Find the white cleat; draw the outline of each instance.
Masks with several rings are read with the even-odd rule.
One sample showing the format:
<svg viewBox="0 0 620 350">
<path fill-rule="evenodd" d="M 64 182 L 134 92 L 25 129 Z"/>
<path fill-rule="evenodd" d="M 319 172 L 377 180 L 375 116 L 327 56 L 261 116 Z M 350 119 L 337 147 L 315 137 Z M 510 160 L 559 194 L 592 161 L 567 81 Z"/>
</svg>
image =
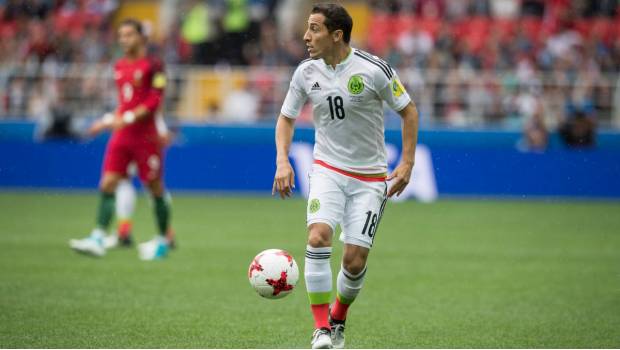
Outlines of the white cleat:
<svg viewBox="0 0 620 350">
<path fill-rule="evenodd" d="M 320 328 L 315 330 L 312 337 L 311 343 L 312 349 L 329 349 L 333 348 L 332 343 L 331 333 L 329 329 L 324 328 Z"/>
<path fill-rule="evenodd" d="M 157 260 L 165 258 L 168 252 L 169 248 L 169 244 L 166 238 L 161 236 L 158 236 L 148 241 L 140 244 L 139 243 L 138 248 L 139 256 L 141 260 Z"/>
<path fill-rule="evenodd" d="M 109 234 L 104 237 L 103 242 L 105 249 L 109 249 L 118 247 L 119 245 L 119 240 L 117 235 L 115 234 Z"/>
<path fill-rule="evenodd" d="M 344 333 L 345 327 L 344 323 L 332 323 L 331 326 L 331 337 L 334 350 L 335 349 L 344 349 L 345 343 L 345 337 Z"/>
<path fill-rule="evenodd" d="M 94 235 L 88 237 L 83 239 L 71 239 L 69 242 L 70 247 L 76 251 L 81 253 L 98 257 L 104 256 L 106 251 L 104 246 L 103 239 Z"/>
</svg>

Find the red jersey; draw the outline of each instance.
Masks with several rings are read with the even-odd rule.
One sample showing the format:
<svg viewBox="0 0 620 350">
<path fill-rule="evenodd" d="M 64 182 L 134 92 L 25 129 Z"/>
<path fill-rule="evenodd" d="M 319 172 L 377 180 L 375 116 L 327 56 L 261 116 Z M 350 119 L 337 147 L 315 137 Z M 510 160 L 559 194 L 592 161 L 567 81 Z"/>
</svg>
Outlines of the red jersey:
<svg viewBox="0 0 620 350">
<path fill-rule="evenodd" d="M 161 104 L 166 80 L 163 68 L 163 64 L 160 60 L 150 57 L 143 57 L 135 60 L 131 60 L 124 58 L 118 60 L 114 66 L 114 77 L 118 90 L 118 99 L 119 103 L 118 112 L 122 115 L 125 111 L 132 110 L 140 105 L 144 105 L 149 111 L 149 115 L 144 118 L 122 128 L 113 133 L 111 142 L 132 142 L 146 140 L 157 140 L 157 131 L 155 121 L 155 115 Z"/>
</svg>

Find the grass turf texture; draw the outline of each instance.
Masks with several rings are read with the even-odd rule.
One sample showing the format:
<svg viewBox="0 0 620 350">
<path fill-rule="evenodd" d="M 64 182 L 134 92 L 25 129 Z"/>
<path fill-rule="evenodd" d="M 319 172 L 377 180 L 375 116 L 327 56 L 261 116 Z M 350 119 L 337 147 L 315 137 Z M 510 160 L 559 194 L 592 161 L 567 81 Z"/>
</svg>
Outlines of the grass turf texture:
<svg viewBox="0 0 620 350">
<path fill-rule="evenodd" d="M 305 202 L 297 198 L 286 202 L 270 198 L 244 198 L 174 197 L 173 218 L 180 248 L 163 262 L 140 262 L 134 249 L 116 250 L 101 259 L 80 256 L 68 249 L 67 240 L 86 235 L 94 222 L 96 195 L 4 193 L 0 197 L 0 347 L 93 347 L 100 348 L 219 347 L 223 348 L 266 347 L 308 347 L 312 326 L 303 280 L 291 296 L 275 301 L 262 299 L 248 286 L 247 269 L 253 255 L 266 248 L 282 248 L 291 251 L 302 268 L 305 243 Z M 620 347 L 620 207 L 619 203 L 474 201 L 461 200 L 424 205 L 412 202 L 388 205 L 372 251 L 365 288 L 351 309 L 347 330 L 347 347 L 451 347 L 551 347 L 555 348 Z M 134 232 L 139 241 L 151 238 L 155 226 L 147 200 L 139 200 Z M 331 265 L 338 268 L 341 248 L 339 242 Z"/>
</svg>

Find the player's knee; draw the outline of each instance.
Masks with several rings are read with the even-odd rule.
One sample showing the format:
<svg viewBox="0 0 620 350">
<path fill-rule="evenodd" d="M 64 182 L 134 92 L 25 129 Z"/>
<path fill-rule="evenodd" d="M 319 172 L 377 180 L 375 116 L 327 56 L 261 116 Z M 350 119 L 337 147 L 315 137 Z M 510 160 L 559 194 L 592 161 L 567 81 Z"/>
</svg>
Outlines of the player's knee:
<svg viewBox="0 0 620 350">
<path fill-rule="evenodd" d="M 321 225 L 315 225 L 310 225 L 308 240 L 308 245 L 315 247 L 326 247 L 331 246 L 331 228 L 325 224 Z"/>
<path fill-rule="evenodd" d="M 104 176 L 104 177 L 101 181 L 99 186 L 101 191 L 107 193 L 112 193 L 115 191 L 119 181 L 117 178 L 110 176 Z"/>
<path fill-rule="evenodd" d="M 164 190 L 163 185 L 161 181 L 156 180 L 148 183 L 147 182 L 147 186 L 149 190 L 153 196 L 159 197 L 163 196 L 164 192 Z"/>
<path fill-rule="evenodd" d="M 345 270 L 351 274 L 356 275 L 362 272 L 366 265 L 366 258 L 361 255 L 344 255 L 342 264 Z"/>
</svg>

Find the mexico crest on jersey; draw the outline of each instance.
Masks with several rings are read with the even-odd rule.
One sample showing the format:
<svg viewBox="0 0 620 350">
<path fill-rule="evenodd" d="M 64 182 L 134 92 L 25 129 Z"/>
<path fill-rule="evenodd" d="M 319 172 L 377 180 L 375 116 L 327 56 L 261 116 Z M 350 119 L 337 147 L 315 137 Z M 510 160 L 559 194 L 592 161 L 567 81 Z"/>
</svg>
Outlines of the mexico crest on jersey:
<svg viewBox="0 0 620 350">
<path fill-rule="evenodd" d="M 315 199 L 317 198 L 313 199 L 309 202 L 308 209 L 309 213 L 313 214 L 319 211 L 320 207 L 320 203 L 319 199 Z"/>
<path fill-rule="evenodd" d="M 348 89 L 351 94 L 357 95 L 363 92 L 364 88 L 364 82 L 362 77 L 358 75 L 352 75 L 348 82 Z"/>
</svg>

